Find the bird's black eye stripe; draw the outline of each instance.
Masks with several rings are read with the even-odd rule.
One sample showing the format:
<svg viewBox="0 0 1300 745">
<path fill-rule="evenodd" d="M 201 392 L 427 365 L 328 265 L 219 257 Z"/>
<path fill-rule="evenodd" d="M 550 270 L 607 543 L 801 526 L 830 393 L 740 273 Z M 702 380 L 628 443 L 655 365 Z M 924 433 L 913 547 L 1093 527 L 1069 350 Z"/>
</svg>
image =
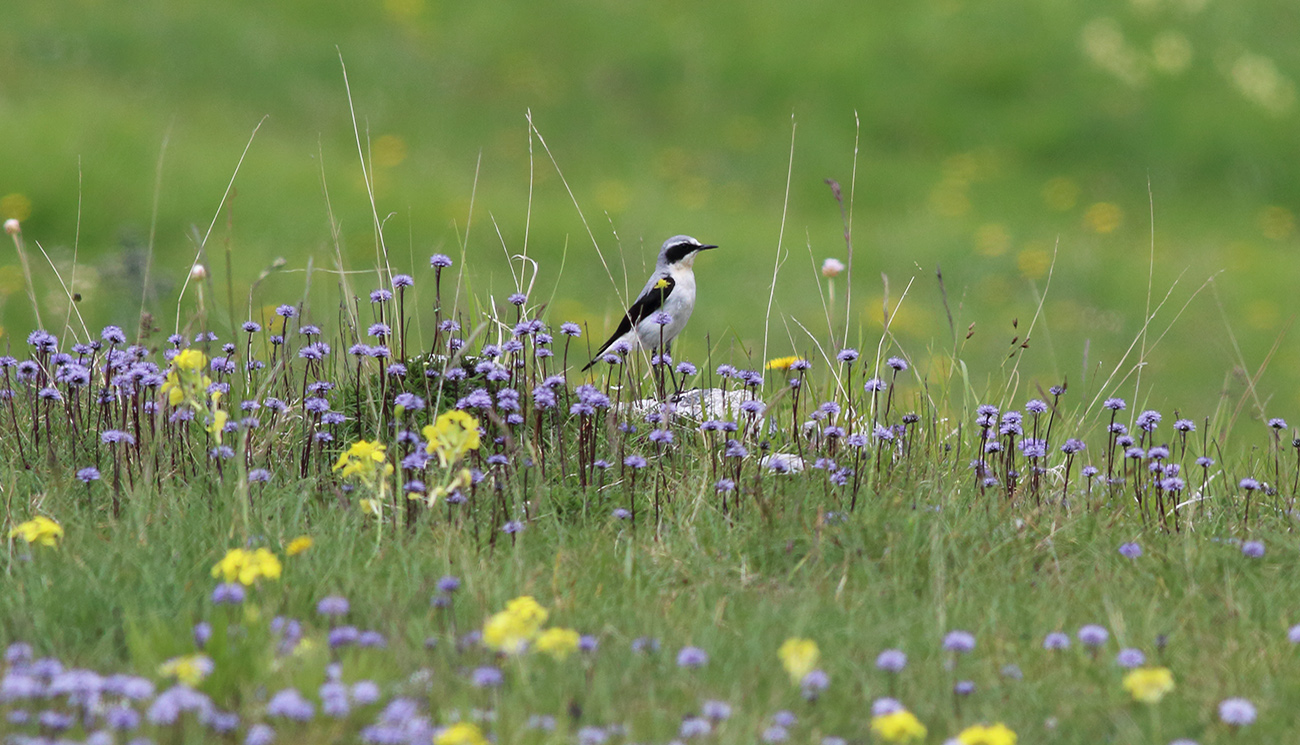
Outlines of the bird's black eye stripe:
<svg viewBox="0 0 1300 745">
<path fill-rule="evenodd" d="M 670 246 L 665 253 L 665 257 L 668 263 L 672 264 L 676 263 L 698 249 L 699 245 L 691 243 L 683 242 Z"/>
</svg>

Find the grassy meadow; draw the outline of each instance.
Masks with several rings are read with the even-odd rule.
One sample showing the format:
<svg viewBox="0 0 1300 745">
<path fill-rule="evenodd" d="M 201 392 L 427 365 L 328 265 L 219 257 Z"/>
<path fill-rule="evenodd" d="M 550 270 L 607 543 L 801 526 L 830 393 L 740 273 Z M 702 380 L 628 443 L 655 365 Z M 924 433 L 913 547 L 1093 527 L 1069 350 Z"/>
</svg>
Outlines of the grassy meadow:
<svg viewBox="0 0 1300 745">
<path fill-rule="evenodd" d="M 0 599 L 0 743 L 176 743 L 931 743 L 949 745 L 1289 742 L 1299 708 L 1296 501 L 1300 493 L 1300 359 L 1289 339 L 1297 234 L 1295 9 L 1280 0 L 735 4 L 336 2 L 109 2 L 17 3 L 0 29 L 0 463 L 4 549 Z M 663 238 L 681 231 L 722 246 L 698 261 L 699 305 L 668 358 L 617 349 L 580 373 L 645 275 Z"/>
</svg>

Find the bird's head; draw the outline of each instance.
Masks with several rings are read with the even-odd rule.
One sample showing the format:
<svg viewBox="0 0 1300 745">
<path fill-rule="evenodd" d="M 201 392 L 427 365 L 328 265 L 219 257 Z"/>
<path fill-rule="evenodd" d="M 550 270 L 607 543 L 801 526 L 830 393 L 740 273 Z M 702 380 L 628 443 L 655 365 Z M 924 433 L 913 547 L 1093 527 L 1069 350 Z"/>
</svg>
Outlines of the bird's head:
<svg viewBox="0 0 1300 745">
<path fill-rule="evenodd" d="M 675 267 L 691 268 L 698 252 L 718 247 L 714 245 L 703 244 L 694 238 L 686 235 L 679 235 L 668 239 L 663 245 L 657 261 L 659 269 L 667 269 Z"/>
</svg>

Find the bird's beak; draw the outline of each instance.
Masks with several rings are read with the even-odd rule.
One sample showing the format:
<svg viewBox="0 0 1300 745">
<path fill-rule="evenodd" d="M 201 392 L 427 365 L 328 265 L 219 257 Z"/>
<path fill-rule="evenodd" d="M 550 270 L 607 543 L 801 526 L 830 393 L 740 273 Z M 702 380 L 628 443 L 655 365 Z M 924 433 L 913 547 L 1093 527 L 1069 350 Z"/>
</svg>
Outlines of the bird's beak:
<svg viewBox="0 0 1300 745">
<path fill-rule="evenodd" d="M 696 249 L 700 251 L 710 249 L 714 249 L 718 247 L 717 245 L 703 245 Z"/>
</svg>

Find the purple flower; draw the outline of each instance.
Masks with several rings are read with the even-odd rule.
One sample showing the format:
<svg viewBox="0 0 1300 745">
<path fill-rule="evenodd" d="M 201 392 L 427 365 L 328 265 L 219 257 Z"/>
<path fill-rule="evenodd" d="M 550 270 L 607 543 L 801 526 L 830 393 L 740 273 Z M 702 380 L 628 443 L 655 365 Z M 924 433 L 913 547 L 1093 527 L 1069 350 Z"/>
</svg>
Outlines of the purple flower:
<svg viewBox="0 0 1300 745">
<path fill-rule="evenodd" d="M 717 722 L 723 721 L 730 718 L 732 711 L 731 706 L 726 702 L 715 700 L 706 700 L 701 705 L 701 714 L 710 720 Z"/>
<path fill-rule="evenodd" d="M 959 653 L 964 653 L 972 651 L 975 647 L 976 643 L 975 636 L 968 632 L 959 630 L 955 630 L 950 632 L 944 637 L 942 645 L 944 650 Z"/>
<path fill-rule="evenodd" d="M 1046 403 L 1038 399 L 1032 399 L 1027 403 L 1025 407 L 1028 412 L 1032 414 L 1041 414 L 1047 411 L 1048 407 Z"/>
<path fill-rule="evenodd" d="M 525 529 L 524 523 L 520 521 L 509 521 L 502 527 L 501 531 L 510 534 L 515 534 L 521 532 Z"/>
<path fill-rule="evenodd" d="M 221 605 L 225 604 L 236 605 L 243 603 L 245 599 L 245 591 L 240 583 L 220 583 L 213 591 L 211 598 L 212 603 L 216 605 Z"/>
<path fill-rule="evenodd" d="M 361 680 L 351 686 L 351 695 L 352 699 L 357 705 L 362 706 L 369 705 L 377 702 L 380 697 L 380 690 L 377 684 L 369 680 Z"/>
<path fill-rule="evenodd" d="M 625 458 L 624 463 L 625 466 L 638 470 L 646 467 L 647 463 L 646 459 L 644 457 L 637 455 L 632 455 Z"/>
<path fill-rule="evenodd" d="M 899 673 L 906 667 L 908 659 L 905 653 L 900 650 L 894 649 L 888 649 L 881 652 L 876 659 L 876 667 L 881 670 L 892 673 Z"/>
<path fill-rule="evenodd" d="M 414 282 L 413 278 L 409 275 L 403 274 L 393 275 L 391 284 L 395 288 L 403 288 L 412 286 Z"/>
<path fill-rule="evenodd" d="M 961 696 L 967 696 L 973 694 L 975 691 L 975 685 L 973 681 L 965 680 L 954 683 L 954 694 Z"/>
<path fill-rule="evenodd" d="M 886 362 L 887 366 L 897 372 L 907 371 L 908 365 L 906 361 L 899 357 L 889 357 Z"/>
<path fill-rule="evenodd" d="M 1260 558 L 1264 556 L 1265 552 L 1265 547 L 1263 543 L 1259 541 L 1247 541 L 1242 543 L 1241 547 L 1241 551 L 1243 555 L 1249 558 Z"/>
<path fill-rule="evenodd" d="M 1141 650 L 1133 648 L 1124 648 L 1119 651 L 1116 657 L 1116 661 L 1117 665 L 1123 668 L 1128 669 L 1139 667 L 1144 664 L 1146 660 L 1145 655 Z"/>
<path fill-rule="evenodd" d="M 883 391 L 887 388 L 887 384 L 882 380 L 878 378 L 870 378 L 864 384 L 864 390 L 867 392 L 878 392 Z"/>
<path fill-rule="evenodd" d="M 1218 710 L 1220 720 L 1226 724 L 1239 727 L 1248 725 L 1254 722 L 1256 718 L 1256 708 L 1249 700 L 1242 698 L 1231 698 L 1223 700 L 1219 705 Z"/>
<path fill-rule="evenodd" d="M 623 520 L 631 518 L 631 514 L 626 508 L 615 508 L 611 514 L 616 519 Z"/>
<path fill-rule="evenodd" d="M 457 577 L 449 575 L 445 575 L 438 580 L 438 582 L 436 586 L 439 592 L 446 594 L 452 594 L 461 588 L 461 582 Z"/>
<path fill-rule="evenodd" d="M 1127 558 L 1134 559 L 1142 556 L 1142 550 L 1139 544 L 1135 542 L 1122 543 L 1118 550 L 1121 555 Z"/>
<path fill-rule="evenodd" d="M 361 634 L 355 626 L 339 626 L 331 630 L 327 636 L 327 642 L 332 649 L 351 645 L 357 642 Z"/>
<path fill-rule="evenodd" d="M 452 259 L 444 254 L 438 253 L 431 256 L 430 261 L 430 266 L 437 269 L 447 268 L 453 265 Z"/>
<path fill-rule="evenodd" d="M 1296 625 L 1289 628 L 1287 636 L 1289 642 L 1293 644 L 1300 644 L 1300 625 Z"/>
<path fill-rule="evenodd" d="M 682 648 L 677 656 L 676 661 L 679 668 L 699 668 L 704 666 L 709 661 L 709 655 L 704 650 L 697 647 L 687 646 Z"/>
<path fill-rule="evenodd" d="M 374 630 L 368 630 L 361 633 L 358 637 L 357 644 L 363 648 L 386 648 L 387 645 L 386 640 L 382 633 Z"/>
<path fill-rule="evenodd" d="M 814 669 L 806 674 L 800 681 L 800 685 L 801 691 L 804 697 L 809 700 L 815 700 L 819 694 L 829 687 L 830 680 L 829 675 L 822 670 L 818 669 Z"/>
<path fill-rule="evenodd" d="M 882 716 L 906 709 L 898 700 L 888 697 L 883 697 L 873 700 L 871 708 L 871 714 L 873 717 L 878 716 Z"/>
<path fill-rule="evenodd" d="M 516 306 L 521 306 L 525 304 L 527 300 L 527 296 L 525 293 L 512 293 L 508 298 L 508 302 Z"/>
<path fill-rule="evenodd" d="M 1161 420 L 1161 414 L 1153 410 L 1146 410 L 1139 414 L 1135 421 L 1136 426 L 1146 432 L 1154 431 Z"/>
<path fill-rule="evenodd" d="M 285 718 L 301 722 L 309 721 L 315 714 L 314 706 L 295 688 L 286 688 L 273 695 L 267 704 L 266 712 L 269 717 Z"/>
<path fill-rule="evenodd" d="M 504 679 L 502 672 L 498 668 L 489 666 L 483 666 L 473 670 L 470 676 L 472 685 L 477 688 L 494 688 L 500 686 Z"/>
<path fill-rule="evenodd" d="M 672 316 L 665 311 L 661 310 L 653 314 L 651 318 L 652 323 L 662 326 L 667 325 L 673 321 Z"/>
<path fill-rule="evenodd" d="M 1248 477 L 1242 479 L 1239 483 L 1240 488 L 1247 491 L 1252 491 L 1260 489 L 1260 482 L 1253 478 Z"/>
<path fill-rule="evenodd" d="M 1113 397 L 1105 400 L 1103 404 L 1104 408 L 1114 411 L 1124 410 L 1126 407 L 1126 402 L 1120 398 Z"/>
<path fill-rule="evenodd" d="M 297 316 L 297 309 L 291 305 L 280 305 L 274 311 L 276 315 L 287 319 L 292 318 Z"/>
<path fill-rule="evenodd" d="M 110 429 L 105 431 L 101 435 L 101 441 L 108 444 L 124 443 L 130 445 L 135 445 L 135 440 L 134 436 L 126 432 L 119 430 Z"/>
<path fill-rule="evenodd" d="M 80 469 L 76 473 L 76 478 L 84 483 L 88 484 L 92 481 L 100 480 L 101 475 L 98 469 L 92 466 Z"/>
<path fill-rule="evenodd" d="M 376 303 L 385 302 L 391 300 L 393 296 L 391 292 L 386 289 L 380 288 L 375 290 L 374 290 L 369 294 L 369 298 L 372 303 Z"/>
<path fill-rule="evenodd" d="M 1098 647 L 1106 643 L 1109 637 L 1108 631 L 1100 625 L 1091 624 L 1081 627 L 1077 633 L 1079 641 L 1086 646 L 1093 647 Z"/>
</svg>

